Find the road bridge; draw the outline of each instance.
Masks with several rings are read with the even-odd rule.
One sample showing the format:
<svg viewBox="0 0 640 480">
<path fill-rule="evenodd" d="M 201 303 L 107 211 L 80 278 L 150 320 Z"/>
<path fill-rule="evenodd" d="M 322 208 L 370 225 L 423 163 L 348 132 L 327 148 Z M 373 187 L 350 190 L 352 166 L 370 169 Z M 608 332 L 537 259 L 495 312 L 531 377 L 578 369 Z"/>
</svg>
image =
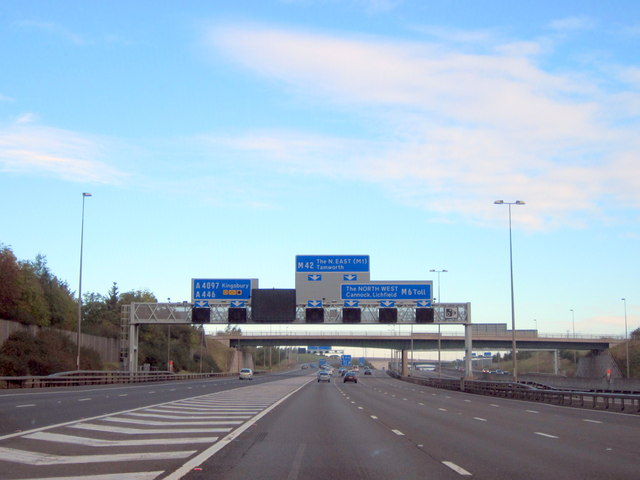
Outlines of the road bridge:
<svg viewBox="0 0 640 480">
<path fill-rule="evenodd" d="M 309 333 L 311 332 L 231 332 L 217 335 L 218 339 L 228 341 L 231 347 L 254 346 L 302 346 L 327 345 L 343 347 L 378 348 L 400 350 L 437 350 L 439 342 L 442 350 L 465 350 L 465 338 L 463 333 L 458 334 L 446 333 L 394 333 L 374 331 L 368 332 L 348 332 L 326 331 Z M 521 335 L 516 334 L 516 341 L 519 349 L 544 350 L 590 350 L 603 351 L 624 340 L 614 336 L 592 336 L 532 335 L 527 332 Z M 473 334 L 471 347 L 475 350 L 511 350 L 511 331 L 505 335 Z"/>
</svg>

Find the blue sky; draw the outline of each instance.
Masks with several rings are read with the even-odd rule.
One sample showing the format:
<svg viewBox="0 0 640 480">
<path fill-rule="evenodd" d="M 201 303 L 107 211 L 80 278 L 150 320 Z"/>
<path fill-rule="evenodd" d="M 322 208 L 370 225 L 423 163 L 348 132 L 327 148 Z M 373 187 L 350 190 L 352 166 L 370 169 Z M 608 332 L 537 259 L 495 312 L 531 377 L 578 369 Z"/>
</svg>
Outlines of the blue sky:
<svg viewBox="0 0 640 480">
<path fill-rule="evenodd" d="M 527 202 L 512 209 L 516 313 L 518 326 L 563 334 L 572 329 L 572 308 L 577 333 L 624 333 L 623 297 L 627 298 L 629 331 L 640 326 L 640 134 L 640 3 L 630 0 L 605 5 L 595 1 L 566 2 L 338 0 L 137 2 L 113 1 L 6 1 L 0 6 L 0 243 L 11 246 L 19 260 L 46 254 L 51 270 L 77 290 L 82 192 L 93 193 L 86 201 L 83 291 L 106 293 L 115 280 L 122 291 L 147 288 L 162 300 L 189 300 L 191 278 L 259 278 L 261 288 L 293 288 L 296 254 L 369 254 L 372 280 L 437 280 L 429 269 L 448 269 L 441 276 L 442 301 L 472 303 L 473 322 L 510 322 L 508 211 L 493 200 Z"/>
</svg>

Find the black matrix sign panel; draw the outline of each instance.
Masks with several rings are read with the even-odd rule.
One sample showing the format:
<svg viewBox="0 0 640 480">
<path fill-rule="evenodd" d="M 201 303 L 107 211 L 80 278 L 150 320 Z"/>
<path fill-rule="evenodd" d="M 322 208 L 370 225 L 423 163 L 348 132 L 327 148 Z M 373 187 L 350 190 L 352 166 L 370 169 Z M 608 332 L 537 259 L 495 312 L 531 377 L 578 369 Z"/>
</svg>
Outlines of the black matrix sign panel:
<svg viewBox="0 0 640 480">
<path fill-rule="evenodd" d="M 252 318 L 252 323 L 294 323 L 296 316 L 296 293 L 295 289 L 254 289 L 251 294 Z"/>
</svg>

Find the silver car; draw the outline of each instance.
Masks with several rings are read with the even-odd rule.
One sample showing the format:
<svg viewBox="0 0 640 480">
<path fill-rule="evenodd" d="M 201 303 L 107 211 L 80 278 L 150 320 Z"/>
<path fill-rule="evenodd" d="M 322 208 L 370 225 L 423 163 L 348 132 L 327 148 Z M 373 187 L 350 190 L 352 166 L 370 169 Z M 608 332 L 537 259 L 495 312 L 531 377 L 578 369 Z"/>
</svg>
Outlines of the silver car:
<svg viewBox="0 0 640 480">
<path fill-rule="evenodd" d="M 318 382 L 324 381 L 329 382 L 331 382 L 331 374 L 328 372 L 324 370 L 322 370 L 318 372 L 317 379 Z"/>
</svg>

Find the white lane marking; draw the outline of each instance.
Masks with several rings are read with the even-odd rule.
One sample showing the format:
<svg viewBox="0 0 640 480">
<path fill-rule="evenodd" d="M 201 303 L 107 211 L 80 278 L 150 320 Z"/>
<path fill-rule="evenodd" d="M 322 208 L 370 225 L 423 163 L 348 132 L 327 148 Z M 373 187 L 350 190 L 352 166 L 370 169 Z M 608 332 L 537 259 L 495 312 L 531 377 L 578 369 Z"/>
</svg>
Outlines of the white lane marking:
<svg viewBox="0 0 640 480">
<path fill-rule="evenodd" d="M 379 419 L 378 418 L 378 417 L 374 415 L 370 415 L 371 418 L 375 420 Z"/>
<path fill-rule="evenodd" d="M 442 463 L 460 475 L 465 476 L 471 476 L 472 474 L 466 470 L 452 462 L 448 461 L 443 461 Z"/>
<path fill-rule="evenodd" d="M 540 411 L 530 410 L 525 410 L 525 412 L 529 413 L 538 414 L 539 412 Z"/>
<path fill-rule="evenodd" d="M 361 410 L 363 410 L 363 407 L 359 406 L 357 408 Z"/>
<path fill-rule="evenodd" d="M 439 411 L 447 412 L 447 409 L 442 408 L 438 408 Z"/>
<path fill-rule="evenodd" d="M 392 429 L 392 432 L 399 436 L 404 436 L 404 433 L 396 429 Z"/>
<path fill-rule="evenodd" d="M 36 406 L 36 404 L 24 404 L 20 405 L 16 405 L 16 408 L 23 408 Z"/>
<path fill-rule="evenodd" d="M 130 418 L 114 417 L 107 417 L 102 420 L 117 423 L 123 423 L 137 425 L 166 426 L 182 426 L 205 425 L 211 426 L 218 425 L 238 425 L 244 422 L 241 420 L 205 421 L 198 420 L 194 421 L 165 421 L 143 420 Z"/>
<path fill-rule="evenodd" d="M 153 394 L 157 392 L 155 391 L 151 391 L 147 392 L 149 394 Z"/>
<path fill-rule="evenodd" d="M 495 408 L 501 407 L 499 405 L 495 404 L 490 404 L 491 407 L 497 407 Z"/>
<path fill-rule="evenodd" d="M 93 400 L 92 399 L 92 398 L 82 398 L 77 400 L 80 402 Z"/>
<path fill-rule="evenodd" d="M 404 402 L 405 401 L 409 400 L 407 398 L 403 398 Z"/>
<path fill-rule="evenodd" d="M 425 404 L 421 402 L 419 402 L 419 405 L 424 406 Z"/>
<path fill-rule="evenodd" d="M 559 437 L 552 435 L 541 432 L 534 432 L 535 434 L 549 438 L 556 439 L 560 438 Z"/>
<path fill-rule="evenodd" d="M 182 459 L 190 456 L 196 452 L 195 450 L 191 451 L 158 452 L 142 453 L 113 454 L 107 455 L 82 455 L 68 456 L 48 454 L 44 454 L 19 450 L 10 448 L 0 447 L 0 460 L 37 466 L 46 465 L 80 464 L 87 463 L 113 462 L 147 460 Z"/>
<path fill-rule="evenodd" d="M 46 432 L 37 432 L 24 436 L 24 438 L 70 444 L 83 445 L 94 447 L 133 446 L 166 445 L 168 440 L 165 438 L 134 440 L 109 440 L 86 437 L 80 437 L 69 435 Z M 185 437 L 183 438 L 171 438 L 171 444 L 213 443 L 220 437 Z"/>
<path fill-rule="evenodd" d="M 483 418 L 477 417 L 472 417 L 476 420 L 486 422 L 487 420 Z"/>
<path fill-rule="evenodd" d="M 163 471 L 159 471 L 155 472 L 141 472 L 127 473 L 126 476 L 128 480 L 153 480 L 163 473 Z M 91 480 L 122 480 L 122 473 L 112 474 L 91 475 Z M 86 475 L 81 476 L 52 477 L 49 476 L 50 480 L 88 480 Z M 21 480 L 38 480 L 40 479 L 23 479 Z"/>
<path fill-rule="evenodd" d="M 223 433 L 230 432 L 233 428 L 178 428 L 156 429 L 134 428 L 129 428 L 117 427 L 109 425 L 102 425 L 84 423 L 69 425 L 69 428 L 75 428 L 84 430 L 108 432 L 138 435 L 139 434 L 161 434 L 184 433 Z"/>
<path fill-rule="evenodd" d="M 247 415 L 234 413 L 206 415 L 173 415 L 153 414 L 132 412 L 127 414 L 127 416 L 132 416 L 148 418 L 159 418 L 179 420 L 179 419 L 188 420 L 207 420 L 205 419 L 213 420 L 236 419 L 249 419 L 253 415 Z M 257 411 L 253 413 L 258 413 Z"/>
<path fill-rule="evenodd" d="M 471 403 L 471 400 L 465 399 L 464 402 L 469 403 Z"/>
<path fill-rule="evenodd" d="M 587 419 L 583 419 L 584 422 L 586 422 L 598 424 L 602 424 L 604 422 L 595 420 Z"/>
<path fill-rule="evenodd" d="M 117 396 L 121 397 L 125 397 L 129 395 L 127 394 L 121 394 Z"/>
</svg>

